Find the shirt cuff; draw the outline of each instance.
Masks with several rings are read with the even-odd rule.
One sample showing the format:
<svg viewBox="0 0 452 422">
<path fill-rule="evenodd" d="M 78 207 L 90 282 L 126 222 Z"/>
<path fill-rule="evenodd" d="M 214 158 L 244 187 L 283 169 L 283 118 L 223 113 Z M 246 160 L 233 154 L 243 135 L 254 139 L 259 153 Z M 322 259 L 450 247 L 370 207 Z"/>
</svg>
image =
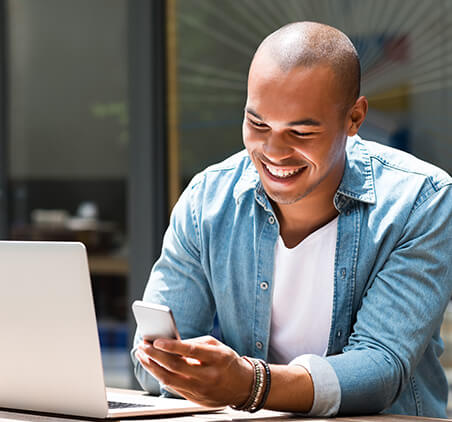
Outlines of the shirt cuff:
<svg viewBox="0 0 452 422">
<path fill-rule="evenodd" d="M 341 391 L 339 382 L 336 374 L 333 368 L 327 360 L 317 355 L 307 354 L 296 357 L 288 365 L 296 365 L 303 366 L 309 372 L 313 382 L 314 390 L 314 401 L 311 409 L 307 416 L 320 416 L 331 417 L 336 415 L 339 410 L 341 399 Z"/>
</svg>

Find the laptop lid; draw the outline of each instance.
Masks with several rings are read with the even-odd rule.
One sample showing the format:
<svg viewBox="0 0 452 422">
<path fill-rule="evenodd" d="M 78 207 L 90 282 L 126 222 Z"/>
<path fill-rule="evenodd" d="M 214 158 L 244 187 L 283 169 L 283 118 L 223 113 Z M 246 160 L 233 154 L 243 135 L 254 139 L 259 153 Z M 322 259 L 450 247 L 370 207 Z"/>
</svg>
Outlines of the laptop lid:
<svg viewBox="0 0 452 422">
<path fill-rule="evenodd" d="M 80 243 L 52 242 L 17 242 L 1 241 L 0 246 L 0 327 L 1 338 L 0 361 L 0 407 L 66 414 L 102 417 L 107 416 L 107 405 L 98 335 L 85 247 Z"/>
<path fill-rule="evenodd" d="M 183 400 L 113 392 L 108 392 L 108 398 L 121 406 L 109 410 L 105 389 L 99 341 L 86 252 L 84 244 L 73 242 L 26 242 L 0 241 L 0 408 L 15 409 L 100 418 L 206 412 L 219 409 L 208 408 Z"/>
</svg>

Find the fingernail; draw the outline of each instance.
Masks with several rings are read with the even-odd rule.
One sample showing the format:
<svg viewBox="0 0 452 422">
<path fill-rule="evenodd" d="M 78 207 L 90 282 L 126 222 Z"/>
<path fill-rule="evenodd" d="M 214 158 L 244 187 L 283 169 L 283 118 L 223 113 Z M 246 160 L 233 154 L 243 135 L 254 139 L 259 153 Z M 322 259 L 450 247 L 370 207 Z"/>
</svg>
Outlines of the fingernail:
<svg viewBox="0 0 452 422">
<path fill-rule="evenodd" d="M 153 342 L 153 346 L 157 348 L 164 348 L 166 344 L 166 342 L 165 341 L 161 339 L 158 339 Z"/>
</svg>

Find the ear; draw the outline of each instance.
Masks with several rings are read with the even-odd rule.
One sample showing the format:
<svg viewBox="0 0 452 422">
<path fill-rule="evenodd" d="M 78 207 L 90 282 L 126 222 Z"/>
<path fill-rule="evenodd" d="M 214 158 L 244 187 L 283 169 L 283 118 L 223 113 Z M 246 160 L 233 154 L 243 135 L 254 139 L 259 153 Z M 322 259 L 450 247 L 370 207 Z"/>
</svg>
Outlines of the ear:
<svg viewBox="0 0 452 422">
<path fill-rule="evenodd" d="M 354 136 L 358 131 L 366 116 L 368 108 L 368 102 L 366 97 L 362 96 L 357 99 L 355 103 L 351 108 L 349 112 L 349 119 L 348 136 Z"/>
</svg>

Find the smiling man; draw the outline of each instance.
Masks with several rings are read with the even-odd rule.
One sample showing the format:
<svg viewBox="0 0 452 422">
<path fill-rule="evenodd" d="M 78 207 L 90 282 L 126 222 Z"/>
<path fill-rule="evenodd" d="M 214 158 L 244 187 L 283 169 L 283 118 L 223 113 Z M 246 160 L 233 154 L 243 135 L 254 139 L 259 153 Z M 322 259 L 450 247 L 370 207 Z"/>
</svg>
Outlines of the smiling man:
<svg viewBox="0 0 452 422">
<path fill-rule="evenodd" d="M 356 134 L 367 113 L 367 98 L 360 96 L 360 70 L 357 52 L 345 34 L 331 27 L 313 22 L 297 22 L 283 27 L 263 40 L 251 63 L 243 126 L 245 150 L 197 175 L 175 205 L 163 245 L 162 254 L 152 270 L 143 300 L 167 305 L 172 309 L 183 340 L 157 340 L 152 344 L 142 341 L 138 333 L 132 354 L 136 375 L 143 388 L 156 395 L 169 390 L 203 405 L 228 405 L 253 412 L 261 408 L 307 413 L 319 416 L 384 412 L 445 417 L 448 385 L 438 359 L 443 347 L 439 334 L 443 313 L 452 292 L 450 254 L 452 243 L 452 179 L 444 172 L 405 153 L 362 139 Z M 216 314 L 222 341 L 209 337 Z"/>
</svg>

